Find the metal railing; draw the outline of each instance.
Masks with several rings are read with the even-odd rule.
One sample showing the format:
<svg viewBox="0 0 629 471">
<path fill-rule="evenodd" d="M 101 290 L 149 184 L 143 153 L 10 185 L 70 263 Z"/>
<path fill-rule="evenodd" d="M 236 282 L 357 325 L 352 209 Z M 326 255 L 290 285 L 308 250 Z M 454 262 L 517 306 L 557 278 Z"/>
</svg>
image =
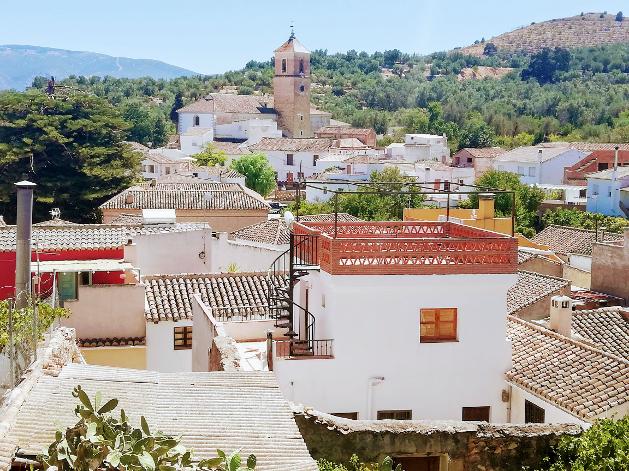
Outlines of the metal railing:
<svg viewBox="0 0 629 471">
<path fill-rule="evenodd" d="M 274 340 L 275 348 L 275 354 L 276 358 L 298 358 L 329 359 L 334 358 L 333 343 L 333 339 L 315 339 L 311 340 Z"/>
</svg>

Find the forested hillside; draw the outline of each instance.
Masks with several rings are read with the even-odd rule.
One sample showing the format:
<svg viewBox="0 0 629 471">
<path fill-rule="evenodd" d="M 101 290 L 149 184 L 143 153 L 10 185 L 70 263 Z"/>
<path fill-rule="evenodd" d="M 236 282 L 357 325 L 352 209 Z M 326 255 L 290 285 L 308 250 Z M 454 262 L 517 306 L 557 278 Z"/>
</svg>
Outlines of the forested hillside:
<svg viewBox="0 0 629 471">
<path fill-rule="evenodd" d="M 379 134 L 390 133 L 381 143 L 399 139 L 404 131 L 446 133 L 453 149 L 497 144 L 510 147 L 548 140 L 579 140 L 629 142 L 629 43 L 589 48 L 543 50 L 531 56 L 488 51 L 486 56 L 438 53 L 423 57 L 394 50 L 371 54 L 353 51 L 342 54 L 330 54 L 319 49 L 312 53 L 312 99 L 315 105 L 333 113 L 333 117 L 356 125 L 374 127 Z M 62 83 L 105 97 L 120 108 L 125 118 L 132 123 L 130 139 L 156 146 L 165 143 L 168 132 L 174 132 L 175 109 L 208 93 L 230 88 L 244 94 L 271 93 L 272 63 L 250 61 L 243 69 L 209 77 L 192 77 L 169 80 L 71 77 Z M 479 66 L 512 67 L 513 71 L 498 79 L 458 80 L 460 70 Z M 33 85 L 43 89 L 46 81 L 37 78 Z"/>
</svg>

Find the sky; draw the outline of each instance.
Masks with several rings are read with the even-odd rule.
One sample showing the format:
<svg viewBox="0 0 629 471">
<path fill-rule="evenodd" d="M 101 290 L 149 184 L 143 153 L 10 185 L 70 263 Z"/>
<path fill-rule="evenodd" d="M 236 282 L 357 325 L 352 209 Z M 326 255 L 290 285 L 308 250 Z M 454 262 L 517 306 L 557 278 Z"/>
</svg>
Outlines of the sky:
<svg viewBox="0 0 629 471">
<path fill-rule="evenodd" d="M 535 22 L 593 11 L 615 13 L 624 7 L 629 17 L 629 3 L 625 0 L 475 0 L 265 0 L 167 0 L 62 0 L 52 3 L 48 0 L 0 0 L 0 44 L 23 44 L 95 52 L 124 57 L 155 59 L 205 74 L 219 73 L 240 68 L 249 60 L 268 60 L 276 47 L 288 38 L 293 23 L 298 39 L 309 49 L 327 49 L 329 53 L 351 50 L 374 52 L 397 48 L 404 52 L 425 54 L 471 44 L 477 39 L 486 38 Z"/>
</svg>

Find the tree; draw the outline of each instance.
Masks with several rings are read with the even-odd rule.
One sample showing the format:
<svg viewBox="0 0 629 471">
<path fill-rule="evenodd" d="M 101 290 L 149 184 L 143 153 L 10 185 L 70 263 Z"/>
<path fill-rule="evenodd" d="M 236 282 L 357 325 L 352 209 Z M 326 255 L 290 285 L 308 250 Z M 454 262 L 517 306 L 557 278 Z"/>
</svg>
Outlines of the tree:
<svg viewBox="0 0 629 471">
<path fill-rule="evenodd" d="M 192 156 L 195 158 L 197 164 L 203 166 L 224 166 L 227 159 L 225 152 L 219 149 L 213 144 L 209 143 L 202 152 L 201 152 Z"/>
<path fill-rule="evenodd" d="M 535 232 L 537 211 L 545 196 L 543 191 L 538 188 L 529 186 L 521 183 L 518 175 L 514 173 L 492 170 L 486 172 L 476 180 L 475 185 L 484 189 L 478 192 L 492 191 L 492 189 L 513 191 L 515 192 L 516 214 L 516 230 L 526 236 L 532 236 Z M 512 209 L 512 195 L 507 193 L 497 194 L 495 200 L 495 207 L 496 215 L 500 217 L 510 216 Z M 472 194 L 469 198 L 469 207 L 478 207 L 478 194 Z"/>
<path fill-rule="evenodd" d="M 235 452 L 228 456 L 222 450 L 217 450 L 217 457 L 194 462 L 192 452 L 180 444 L 180 438 L 166 435 L 159 431 L 152 433 L 145 418 L 140 418 L 140 428 L 133 427 L 123 409 L 120 413 L 120 419 L 114 417 L 110 414 L 118 405 L 118 400 L 114 398 L 102 403 L 100 393 L 96 393 L 93 403 L 81 387 L 74 387 L 73 396 L 80 400 L 74 412 L 79 419 L 75 426 L 69 427 L 65 432 L 57 431 L 54 442 L 48 447 L 47 453 L 37 457 L 47 471 L 66 471 L 111 470 L 122 469 L 130 471 L 174 471 L 186 469 L 193 471 L 243 471 L 256 469 L 256 456 L 250 455 L 242 467 L 240 453 Z"/>
<path fill-rule="evenodd" d="M 360 461 L 357 455 L 353 454 L 350 458 L 347 466 L 337 463 L 333 463 L 323 459 L 318 460 L 318 467 L 319 471 L 402 471 L 401 465 L 393 466 L 393 460 L 389 457 L 385 457 L 382 463 L 367 464 Z"/>
<path fill-rule="evenodd" d="M 178 121 L 178 115 L 177 110 L 183 107 L 184 106 L 183 99 L 183 94 L 181 91 L 177 91 L 175 95 L 173 106 L 171 108 L 169 116 L 170 120 L 176 125 Z"/>
<path fill-rule="evenodd" d="M 597 229 L 603 229 L 607 232 L 622 233 L 625 228 L 629 226 L 629 220 L 622 217 L 605 216 L 600 214 L 570 209 L 561 208 L 561 209 L 550 210 L 546 211 L 542 217 L 542 222 L 544 227 L 550 225 L 558 225 L 575 227 L 592 230 Z"/>
<path fill-rule="evenodd" d="M 275 179 L 275 171 L 270 165 L 266 156 L 260 153 L 245 155 L 233 161 L 230 167 L 245 176 L 245 183 L 247 187 L 259 193 L 263 196 L 267 195 L 274 189 L 276 184 Z"/>
<path fill-rule="evenodd" d="M 620 11 L 616 14 L 615 19 L 615 21 L 620 22 L 622 22 L 624 18 L 623 12 L 621 11 Z"/>
<path fill-rule="evenodd" d="M 485 122 L 480 114 L 476 113 L 470 117 L 461 130 L 459 141 L 459 149 L 468 147 L 471 148 L 475 148 L 490 147 L 494 145 L 495 133 L 493 129 Z"/>
<path fill-rule="evenodd" d="M 497 47 L 494 43 L 490 42 L 485 45 L 483 52 L 483 55 L 491 57 L 492 56 L 496 55 L 498 51 Z"/>
<path fill-rule="evenodd" d="M 555 49 L 545 48 L 532 56 L 528 67 L 522 71 L 521 76 L 523 80 L 527 80 L 533 78 L 541 84 L 552 83 L 556 80 L 558 72 L 569 70 L 571 55 L 568 49 L 556 47 Z"/>
<path fill-rule="evenodd" d="M 564 435 L 554 449 L 552 455 L 544 459 L 545 463 L 544 469 L 551 471 L 624 471 L 629 469 L 629 417 L 626 416 L 618 420 L 608 419 L 599 420 L 581 434 L 577 436 L 569 435 Z"/>
<path fill-rule="evenodd" d="M 35 190 L 34 220 L 46 220 L 52 207 L 61 207 L 70 220 L 81 222 L 97 222 L 100 218 L 98 206 L 133 183 L 139 170 L 140 158 L 125 142 L 127 126 L 117 110 L 103 99 L 84 94 L 75 94 L 63 97 L 52 98 L 38 91 L 29 91 L 24 93 L 8 92 L 0 93 L 0 166 L 2 173 L 0 184 L 0 213 L 12 221 L 16 205 L 15 182 L 28 178 L 38 185 Z"/>
</svg>

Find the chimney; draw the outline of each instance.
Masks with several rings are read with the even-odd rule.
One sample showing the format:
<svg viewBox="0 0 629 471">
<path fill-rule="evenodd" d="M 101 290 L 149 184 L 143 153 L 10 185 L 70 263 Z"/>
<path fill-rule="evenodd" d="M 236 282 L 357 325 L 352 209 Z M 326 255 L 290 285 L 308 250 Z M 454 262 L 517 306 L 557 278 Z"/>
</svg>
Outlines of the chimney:
<svg viewBox="0 0 629 471">
<path fill-rule="evenodd" d="M 554 296 L 551 298 L 550 319 L 550 329 L 566 337 L 570 338 L 572 334 L 572 318 L 573 312 L 572 303 L 572 299 L 566 296 Z"/>
<path fill-rule="evenodd" d="M 31 252 L 32 226 L 33 192 L 36 184 L 25 180 L 15 184 L 17 188 L 17 212 L 16 235 L 16 256 L 15 289 L 16 309 L 27 307 L 30 294 L 31 294 Z"/>
<path fill-rule="evenodd" d="M 134 194 L 130 192 L 128 192 L 125 196 L 125 203 L 126 205 L 130 205 L 134 203 Z"/>
<path fill-rule="evenodd" d="M 614 171 L 616 171 L 618 166 L 619 147 L 620 146 L 615 146 L 614 163 Z"/>
<path fill-rule="evenodd" d="M 481 220 L 494 218 L 495 210 L 494 206 L 495 202 L 495 194 L 491 193 L 481 193 L 478 195 L 479 199 L 479 207 L 477 215 L 477 219 L 481 219 Z"/>
</svg>

